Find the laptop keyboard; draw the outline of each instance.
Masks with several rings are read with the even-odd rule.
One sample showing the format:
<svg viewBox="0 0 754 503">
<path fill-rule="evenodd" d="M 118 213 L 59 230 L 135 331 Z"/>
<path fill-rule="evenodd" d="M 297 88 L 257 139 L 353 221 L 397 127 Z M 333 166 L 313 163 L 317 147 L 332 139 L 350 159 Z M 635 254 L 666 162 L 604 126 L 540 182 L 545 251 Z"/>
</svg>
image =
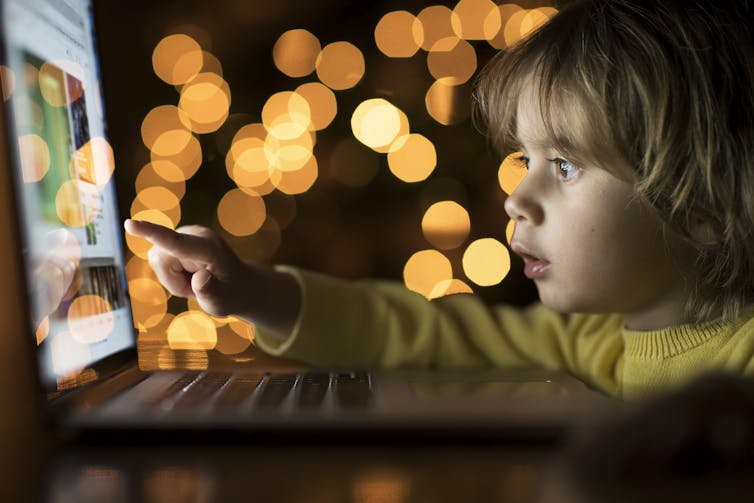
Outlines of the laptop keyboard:
<svg viewBox="0 0 754 503">
<path fill-rule="evenodd" d="M 274 410 L 284 406 L 311 411 L 320 410 L 329 401 L 337 407 L 353 410 L 364 409 L 369 406 L 373 394 L 371 376 L 366 372 L 330 372 L 316 371 L 287 374 L 258 374 L 203 371 L 184 373 L 170 385 L 149 399 L 147 405 L 161 411 L 187 411 L 195 408 L 224 409 L 235 409 L 248 406 L 258 410 Z"/>
</svg>

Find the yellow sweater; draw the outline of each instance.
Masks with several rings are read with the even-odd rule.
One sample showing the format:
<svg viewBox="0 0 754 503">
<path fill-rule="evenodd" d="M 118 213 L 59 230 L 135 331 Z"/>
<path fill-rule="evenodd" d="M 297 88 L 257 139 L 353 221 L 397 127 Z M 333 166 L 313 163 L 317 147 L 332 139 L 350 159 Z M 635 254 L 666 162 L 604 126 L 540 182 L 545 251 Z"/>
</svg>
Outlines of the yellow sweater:
<svg viewBox="0 0 754 503">
<path fill-rule="evenodd" d="M 428 368 L 533 367 L 566 371 L 592 386 L 614 396 L 630 400 L 679 386 L 700 373 L 714 369 L 742 374 L 754 372 L 754 318 L 749 315 L 733 321 L 715 321 L 670 327 L 662 330 L 641 332 L 624 329 L 620 315 L 559 314 L 538 303 L 526 308 L 501 305 L 491 306 L 475 295 L 460 294 L 429 301 L 396 282 L 376 281 L 348 282 L 301 270 L 285 268 L 300 281 L 303 294 L 301 311 L 294 332 L 282 343 L 260 330 L 257 334 L 256 345 L 270 354 L 302 360 L 317 365 L 351 366 L 365 368 L 423 367 Z"/>
</svg>

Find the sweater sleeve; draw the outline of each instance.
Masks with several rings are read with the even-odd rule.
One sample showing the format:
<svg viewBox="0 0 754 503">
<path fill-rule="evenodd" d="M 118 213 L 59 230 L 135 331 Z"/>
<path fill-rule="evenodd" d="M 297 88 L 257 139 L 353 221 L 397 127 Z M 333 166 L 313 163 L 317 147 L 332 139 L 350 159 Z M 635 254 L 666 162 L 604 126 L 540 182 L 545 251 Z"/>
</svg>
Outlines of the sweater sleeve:
<svg viewBox="0 0 754 503">
<path fill-rule="evenodd" d="M 264 351 L 274 355 L 302 360 L 313 364 L 378 368 L 412 367 L 433 368 L 535 367 L 568 372 L 609 393 L 615 393 L 622 360 L 623 343 L 620 334 L 620 321 L 616 316 L 561 315 L 538 303 L 526 308 L 504 305 L 490 306 L 477 296 L 466 294 L 453 295 L 429 301 L 397 282 L 379 281 L 348 282 L 310 272 L 289 268 L 285 270 L 297 277 L 302 289 L 302 306 L 298 321 L 290 337 L 281 342 L 259 330 L 255 342 Z"/>
</svg>

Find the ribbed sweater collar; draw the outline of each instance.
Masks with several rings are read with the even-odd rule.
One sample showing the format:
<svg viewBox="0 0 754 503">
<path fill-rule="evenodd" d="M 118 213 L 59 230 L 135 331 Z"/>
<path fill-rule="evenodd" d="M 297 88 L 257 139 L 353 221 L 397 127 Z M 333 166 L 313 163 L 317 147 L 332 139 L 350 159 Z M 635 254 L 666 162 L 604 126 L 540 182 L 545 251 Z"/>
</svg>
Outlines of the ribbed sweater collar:
<svg viewBox="0 0 754 503">
<path fill-rule="evenodd" d="M 685 324 L 652 331 L 635 331 L 626 329 L 622 330 L 625 348 L 625 355 L 630 356 L 648 358 L 663 358 L 675 356 L 700 345 L 729 329 L 735 324 L 731 321 L 715 320 L 707 322 L 692 324 Z"/>
</svg>

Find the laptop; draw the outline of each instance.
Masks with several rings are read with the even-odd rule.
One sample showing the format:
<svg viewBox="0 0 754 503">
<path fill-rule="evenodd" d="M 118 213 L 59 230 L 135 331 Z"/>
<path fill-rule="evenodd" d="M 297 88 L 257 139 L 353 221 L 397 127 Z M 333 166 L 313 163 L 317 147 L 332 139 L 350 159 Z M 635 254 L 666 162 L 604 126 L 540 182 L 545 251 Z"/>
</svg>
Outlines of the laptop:
<svg viewBox="0 0 754 503">
<path fill-rule="evenodd" d="M 136 337 L 124 264 L 124 242 L 112 169 L 118 164 L 108 146 L 91 0 L 0 0 L 3 93 L 0 194 L 0 227 L 5 235 L 0 246 L 3 364 L 13 379 L 3 378 L 6 396 L 15 397 L 13 414 L 26 412 L 25 426 L 32 420 L 51 427 L 55 432 L 77 435 L 123 433 L 198 434 L 366 434 L 557 438 L 607 399 L 570 377 L 539 372 L 472 371 L 467 372 L 385 371 L 370 369 L 325 369 L 287 364 L 262 355 L 246 365 L 202 371 L 144 371 L 139 368 Z"/>
</svg>

